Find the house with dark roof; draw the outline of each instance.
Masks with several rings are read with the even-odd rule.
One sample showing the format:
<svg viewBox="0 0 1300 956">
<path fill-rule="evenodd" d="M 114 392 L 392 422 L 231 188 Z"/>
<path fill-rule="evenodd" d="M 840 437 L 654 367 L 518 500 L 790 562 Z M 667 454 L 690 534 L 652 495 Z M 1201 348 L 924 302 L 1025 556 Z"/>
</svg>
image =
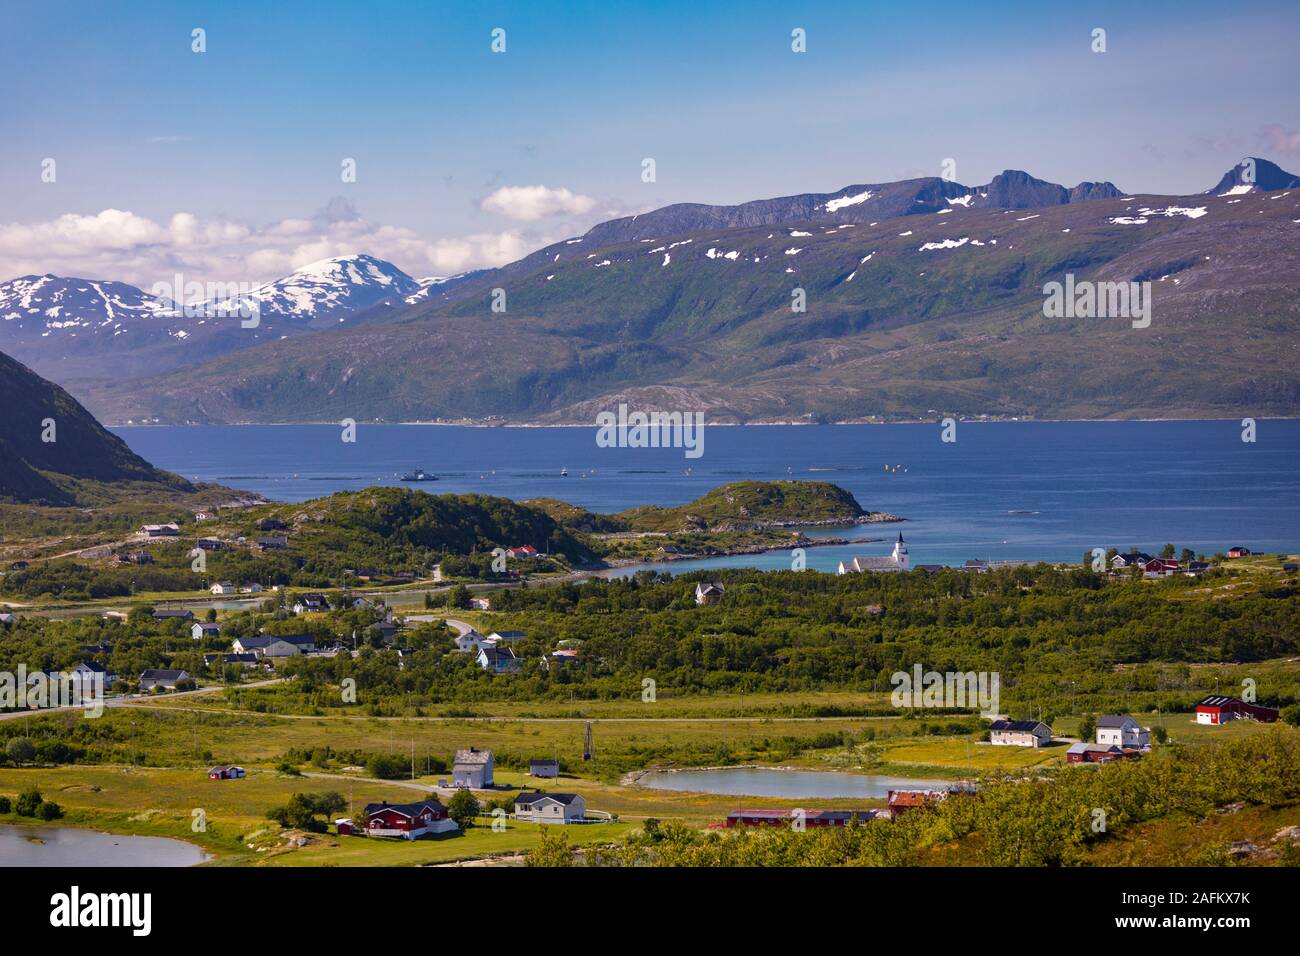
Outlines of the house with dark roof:
<svg viewBox="0 0 1300 956">
<path fill-rule="evenodd" d="M 489 670 L 495 673 L 506 673 L 515 672 L 521 669 L 524 663 L 523 659 L 517 657 L 509 647 L 501 647 L 491 644 L 484 644 L 479 647 L 478 658 L 478 664 L 485 670 Z"/>
<path fill-rule="evenodd" d="M 238 638 L 230 645 L 235 653 L 252 653 L 259 658 L 283 658 L 308 653 L 316 649 L 315 638 L 310 635 L 300 634 L 296 635 L 259 635 Z"/>
<path fill-rule="evenodd" d="M 230 765 L 219 765 L 211 768 L 208 772 L 208 780 L 242 779 L 245 775 L 245 770 L 241 767 Z"/>
<path fill-rule="evenodd" d="M 585 801 L 581 795 L 569 793 L 538 793 L 523 793 L 515 799 L 515 816 L 518 821 L 525 822 L 563 824 L 582 822 L 585 814 Z"/>
<path fill-rule="evenodd" d="M 1111 558 L 1111 570 L 1121 570 L 1137 566 L 1143 566 L 1152 560 L 1152 556 L 1143 552 L 1132 552 L 1124 554 L 1117 554 Z"/>
<path fill-rule="evenodd" d="M 555 759 L 532 759 L 529 765 L 529 775 L 534 777 L 543 778 L 558 778 L 559 774 L 559 762 Z"/>
<path fill-rule="evenodd" d="M 142 692 L 147 692 L 160 688 L 168 690 L 175 690 L 178 684 L 192 680 L 191 676 L 184 670 L 167 669 L 146 669 L 141 674 L 139 680 L 139 687 Z"/>
<path fill-rule="evenodd" d="M 259 663 L 259 659 L 254 653 L 210 653 L 204 655 L 205 664 L 210 667 L 214 666 L 227 666 L 248 667 L 255 666 Z"/>
<path fill-rule="evenodd" d="M 994 720 L 990 726 L 990 741 L 993 745 L 1035 747 L 1041 747 L 1051 741 L 1051 728 L 1041 721 L 1029 720 L 1002 720 Z"/>
<path fill-rule="evenodd" d="M 191 628 L 191 635 L 193 639 L 198 640 L 209 637 L 217 637 L 220 635 L 221 625 L 214 622 L 195 622 Z"/>
<path fill-rule="evenodd" d="M 429 834 L 443 833 L 458 830 L 458 824 L 449 818 L 446 807 L 435 798 L 407 804 L 392 804 L 386 802 L 367 804 L 364 810 L 364 835 L 372 837 L 392 837 L 410 840 Z M 350 821 L 346 821 L 348 833 L 357 833 Z M 339 833 L 346 833 L 341 822 Z"/>
<path fill-rule="evenodd" d="M 194 616 L 192 611 L 183 609 L 156 609 L 151 613 L 154 620 L 191 620 Z"/>
<path fill-rule="evenodd" d="M 1095 740 L 1098 745 L 1145 748 L 1150 748 L 1150 733 L 1133 718 L 1126 715 L 1103 715 L 1096 720 Z"/>
<path fill-rule="evenodd" d="M 709 605 L 717 603 L 721 598 L 725 590 L 724 585 L 719 582 L 699 582 L 695 590 L 694 600 L 697 605 Z"/>
</svg>

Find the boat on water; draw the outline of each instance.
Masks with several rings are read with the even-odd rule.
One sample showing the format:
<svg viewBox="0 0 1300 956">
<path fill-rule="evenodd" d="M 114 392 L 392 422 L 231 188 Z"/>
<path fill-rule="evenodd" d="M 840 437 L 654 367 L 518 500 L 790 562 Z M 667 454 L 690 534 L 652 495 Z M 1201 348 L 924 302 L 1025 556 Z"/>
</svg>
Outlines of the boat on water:
<svg viewBox="0 0 1300 956">
<path fill-rule="evenodd" d="M 413 472 L 399 476 L 399 480 L 406 482 L 417 482 L 438 481 L 437 476 L 426 473 L 422 468 L 416 468 Z"/>
<path fill-rule="evenodd" d="M 562 477 L 568 477 L 567 467 L 562 467 L 560 475 Z"/>
</svg>

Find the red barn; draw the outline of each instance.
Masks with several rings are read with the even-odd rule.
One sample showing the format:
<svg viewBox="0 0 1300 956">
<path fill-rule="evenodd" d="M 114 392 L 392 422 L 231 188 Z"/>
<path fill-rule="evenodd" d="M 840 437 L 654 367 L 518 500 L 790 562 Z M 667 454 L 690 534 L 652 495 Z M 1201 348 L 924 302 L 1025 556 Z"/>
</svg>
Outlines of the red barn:
<svg viewBox="0 0 1300 956">
<path fill-rule="evenodd" d="M 384 836 L 411 839 L 430 833 L 440 833 L 458 829 L 458 825 L 448 817 L 446 808 L 436 799 L 408 804 L 390 804 L 386 802 L 367 805 L 365 809 L 365 832 L 370 836 Z"/>
<path fill-rule="evenodd" d="M 1278 718 L 1278 710 L 1248 703 L 1236 697 L 1213 695 L 1203 699 L 1196 707 L 1196 719 L 1199 724 L 1220 725 L 1234 719 L 1251 719 L 1268 723 L 1276 722 Z"/>
</svg>

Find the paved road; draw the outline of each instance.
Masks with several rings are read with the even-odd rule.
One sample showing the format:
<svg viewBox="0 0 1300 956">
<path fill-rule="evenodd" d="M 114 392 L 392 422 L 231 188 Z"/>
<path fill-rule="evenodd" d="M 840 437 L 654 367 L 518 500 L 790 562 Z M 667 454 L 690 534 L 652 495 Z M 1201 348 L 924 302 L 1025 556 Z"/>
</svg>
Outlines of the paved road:
<svg viewBox="0 0 1300 956">
<path fill-rule="evenodd" d="M 109 697 L 104 700 L 104 708 L 131 707 L 151 709 L 204 712 L 202 708 L 164 707 L 157 705 L 151 705 L 146 701 L 158 699 L 150 695 L 137 694 L 115 697 Z M 229 686 L 237 686 L 241 689 L 263 687 L 283 682 L 287 678 L 274 678 L 240 685 L 216 685 L 188 691 L 175 692 L 165 695 L 169 699 L 210 694 L 224 690 Z M 87 709 L 82 704 L 64 707 L 46 708 L 35 710 L 22 710 L 0 713 L 0 720 L 69 712 L 83 712 Z M 245 713 L 242 711 L 231 711 L 208 709 L 206 712 L 221 713 Z"/>
</svg>

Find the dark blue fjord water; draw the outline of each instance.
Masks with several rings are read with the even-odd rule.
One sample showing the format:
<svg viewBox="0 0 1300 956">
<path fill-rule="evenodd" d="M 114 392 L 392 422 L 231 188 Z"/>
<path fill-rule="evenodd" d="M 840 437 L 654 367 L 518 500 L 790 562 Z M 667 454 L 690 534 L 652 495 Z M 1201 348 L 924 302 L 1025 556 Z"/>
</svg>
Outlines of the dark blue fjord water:
<svg viewBox="0 0 1300 956">
<path fill-rule="evenodd" d="M 408 486 L 435 493 L 479 492 L 517 499 L 552 495 L 603 513 L 641 504 L 678 505 L 726 481 L 793 477 L 831 481 L 850 490 L 864 507 L 906 516 L 906 523 L 817 532 L 823 536 L 890 538 L 903 531 L 914 563 L 959 564 L 969 558 L 1080 560 L 1084 550 L 1099 547 L 1158 549 L 1167 542 L 1210 554 L 1238 544 L 1269 553 L 1300 550 L 1300 420 L 1259 421 L 1256 443 L 1242 443 L 1240 422 L 1154 422 L 960 423 L 955 443 L 942 443 L 938 424 L 706 427 L 703 457 L 687 460 L 682 449 L 598 448 L 594 428 L 485 428 L 408 425 L 360 425 L 354 445 L 340 441 L 341 428 L 326 425 L 125 427 L 115 429 L 145 459 L 190 478 L 255 491 L 277 500 L 298 501 L 371 485 L 401 485 L 395 475 L 421 467 L 439 476 L 439 482 Z M 889 547 L 883 543 L 809 549 L 808 567 L 827 570 L 852 553 L 885 554 Z M 788 552 L 711 561 L 709 566 L 789 567 Z M 691 569 L 695 562 L 676 562 L 672 570 Z"/>
</svg>

